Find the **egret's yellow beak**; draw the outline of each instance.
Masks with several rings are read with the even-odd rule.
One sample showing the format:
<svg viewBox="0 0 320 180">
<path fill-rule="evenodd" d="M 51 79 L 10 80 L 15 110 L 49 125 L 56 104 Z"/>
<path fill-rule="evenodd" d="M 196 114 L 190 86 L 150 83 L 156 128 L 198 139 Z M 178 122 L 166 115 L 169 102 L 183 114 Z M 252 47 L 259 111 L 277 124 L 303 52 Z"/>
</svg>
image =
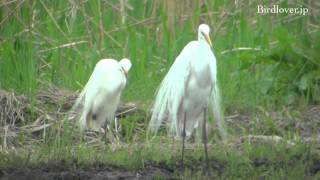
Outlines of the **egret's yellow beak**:
<svg viewBox="0 0 320 180">
<path fill-rule="evenodd" d="M 128 74 L 128 70 L 127 72 L 122 66 L 121 69 L 126 78 L 127 78 Z"/>
<path fill-rule="evenodd" d="M 210 46 L 211 47 L 212 47 L 212 43 L 210 38 L 209 35 L 202 32 L 201 31 L 202 34 L 205 38 L 207 42 Z"/>
<path fill-rule="evenodd" d="M 207 41 L 210 46 L 211 47 L 212 47 L 212 43 L 210 38 L 209 35 L 205 35 L 205 37 Z"/>
</svg>

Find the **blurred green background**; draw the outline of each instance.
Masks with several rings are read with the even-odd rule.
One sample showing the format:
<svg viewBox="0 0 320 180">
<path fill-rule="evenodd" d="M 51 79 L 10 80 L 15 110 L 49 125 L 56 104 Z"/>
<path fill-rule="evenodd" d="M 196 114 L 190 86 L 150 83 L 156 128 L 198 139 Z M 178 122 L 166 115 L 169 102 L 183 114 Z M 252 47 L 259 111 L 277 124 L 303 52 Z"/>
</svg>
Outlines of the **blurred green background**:
<svg viewBox="0 0 320 180">
<path fill-rule="evenodd" d="M 319 2 L 315 0 L 280 1 L 260 0 L 262 1 L 206 0 L 194 1 L 162 0 L 110 0 L 106 1 L 100 0 L 87 1 L 83 0 L 54 1 L 50 0 L 41 0 L 37 1 L 25 0 L 23 1 L 1 1 L 0 9 L 0 89 L 12 90 L 32 96 L 40 87 L 42 82 L 48 81 L 63 88 L 78 90 L 82 88 L 88 79 L 97 61 L 103 58 L 113 58 L 119 60 L 124 57 L 130 58 L 134 64 L 123 96 L 124 100 L 144 103 L 148 105 L 152 101 L 157 87 L 177 55 L 188 42 L 197 38 L 197 28 L 200 23 L 208 23 L 212 30 L 211 37 L 218 64 L 218 76 L 223 97 L 224 107 L 228 110 L 236 109 L 250 112 L 260 106 L 273 109 L 282 106 L 300 107 L 309 104 L 320 103 L 320 39 L 319 26 L 320 16 Z M 294 14 L 257 14 L 257 5 L 268 6 L 275 3 L 283 7 L 301 7 L 308 8 L 309 12 L 306 16 Z"/>
</svg>

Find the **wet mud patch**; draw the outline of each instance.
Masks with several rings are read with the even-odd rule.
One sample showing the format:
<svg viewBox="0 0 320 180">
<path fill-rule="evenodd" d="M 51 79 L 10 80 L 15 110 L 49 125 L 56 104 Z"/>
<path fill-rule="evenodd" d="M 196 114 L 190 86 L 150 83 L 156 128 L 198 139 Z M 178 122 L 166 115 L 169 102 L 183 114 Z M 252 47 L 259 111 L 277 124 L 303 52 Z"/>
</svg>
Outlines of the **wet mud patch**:
<svg viewBox="0 0 320 180">
<path fill-rule="evenodd" d="M 212 158 L 209 159 L 209 168 L 206 168 L 205 159 L 203 158 L 195 159 L 187 155 L 185 159 L 184 169 L 182 166 L 180 157 L 175 157 L 169 162 L 162 161 L 158 162 L 150 161 L 146 161 L 143 168 L 134 170 L 112 165 L 108 165 L 98 162 L 86 165 L 84 167 L 73 164 L 66 164 L 62 161 L 49 164 L 44 164 L 33 167 L 13 167 L 0 169 L 0 180 L 26 180 L 31 179 L 40 180 L 54 180 L 58 179 L 83 180 L 118 179 L 122 180 L 131 179 L 178 179 L 191 176 L 192 177 L 218 178 L 223 177 L 228 170 L 230 164 L 228 165 L 229 162 Z M 309 157 L 311 160 L 304 159 L 304 156 L 298 156 L 288 161 L 278 159 L 278 160 L 266 157 L 260 157 L 252 159 L 250 163 L 253 168 L 265 167 L 275 169 L 282 169 L 285 171 L 291 168 L 294 168 L 297 162 L 305 161 L 312 162 L 306 164 L 306 174 L 311 177 L 316 176 L 320 171 L 320 160 L 316 157 Z M 249 164 L 244 164 L 245 168 Z M 239 166 L 243 166 L 240 163 Z"/>
<path fill-rule="evenodd" d="M 93 180 L 112 179 L 116 180 L 137 179 L 155 179 L 153 178 L 170 179 L 174 174 L 161 166 L 147 166 L 142 170 L 128 170 L 124 168 L 112 166 L 93 165 L 93 166 L 85 168 L 66 168 L 62 166 L 57 165 L 47 165 L 29 168 L 9 168 L 0 170 L 0 179 L 5 180 L 27 180 L 31 179 L 36 180 L 55 180 L 59 179 L 78 180 Z"/>
</svg>

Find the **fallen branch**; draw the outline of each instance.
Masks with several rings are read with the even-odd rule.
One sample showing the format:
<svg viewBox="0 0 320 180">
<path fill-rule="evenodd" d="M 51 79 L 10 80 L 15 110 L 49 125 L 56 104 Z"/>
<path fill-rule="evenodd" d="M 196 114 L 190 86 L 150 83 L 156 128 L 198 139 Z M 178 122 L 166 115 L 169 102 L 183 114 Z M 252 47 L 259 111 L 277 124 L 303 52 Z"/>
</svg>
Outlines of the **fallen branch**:
<svg viewBox="0 0 320 180">
<path fill-rule="evenodd" d="M 73 47 L 73 46 L 85 43 L 89 42 L 88 41 L 82 40 L 83 41 L 73 42 L 69 43 L 60 45 L 52 48 L 41 50 L 38 51 L 38 53 L 42 53 L 58 49 L 65 48 Z"/>
<path fill-rule="evenodd" d="M 32 133 L 42 130 L 51 126 L 53 125 L 51 124 L 42 124 L 44 125 L 34 127 L 30 129 L 26 130 L 27 131 Z"/>
<path fill-rule="evenodd" d="M 120 117 L 128 114 L 132 114 L 136 112 L 137 110 L 137 108 L 135 104 L 133 103 L 121 103 L 117 109 L 116 113 L 116 117 Z"/>
<path fill-rule="evenodd" d="M 230 50 L 225 50 L 220 53 L 222 54 L 226 54 L 231 52 L 242 51 L 261 51 L 261 48 L 257 48 L 245 47 L 240 47 L 238 48 L 234 48 Z"/>
<path fill-rule="evenodd" d="M 294 146 L 295 144 L 295 143 L 289 140 L 285 140 L 285 139 L 279 136 L 273 136 L 257 135 L 247 135 L 249 136 L 244 136 L 240 137 L 240 141 L 242 142 L 247 141 L 250 143 L 265 143 L 274 144 L 278 144 L 283 142 L 290 146 Z"/>
</svg>

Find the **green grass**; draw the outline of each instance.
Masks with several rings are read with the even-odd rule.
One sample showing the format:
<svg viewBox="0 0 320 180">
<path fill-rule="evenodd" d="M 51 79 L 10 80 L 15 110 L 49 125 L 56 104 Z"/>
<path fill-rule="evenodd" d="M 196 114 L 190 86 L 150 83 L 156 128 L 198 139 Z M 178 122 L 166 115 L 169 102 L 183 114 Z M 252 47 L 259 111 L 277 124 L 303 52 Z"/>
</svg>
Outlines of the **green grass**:
<svg viewBox="0 0 320 180">
<path fill-rule="evenodd" d="M 122 141 L 128 145 L 114 152 L 109 145 L 100 145 L 99 148 L 86 146 L 86 141 L 78 137 L 77 131 L 57 123 L 48 136 L 25 150 L 20 149 L 15 153 L 1 153 L 1 168 L 7 165 L 18 166 L 64 160 L 68 166 L 84 166 L 98 160 L 107 164 L 113 164 L 131 169 L 142 168 L 149 162 L 164 162 L 169 168 L 175 168 L 174 162 L 180 157 L 180 146 L 171 148 L 169 139 L 146 140 L 145 130 L 149 119 L 148 111 L 153 101 L 156 89 L 178 54 L 189 41 L 196 39 L 198 25 L 201 21 L 209 24 L 212 29 L 211 37 L 218 66 L 218 77 L 223 99 L 223 105 L 226 115 L 236 111 L 249 115 L 251 121 L 247 124 L 243 123 L 240 130 L 229 128 L 233 136 L 253 134 L 278 135 L 290 140 L 299 135 L 292 122 L 285 122 L 287 129 L 278 125 L 273 117 L 260 112 L 289 110 L 293 117 L 301 117 L 297 110 L 311 104 L 320 104 L 320 63 L 319 59 L 320 39 L 319 26 L 320 16 L 313 14 L 305 16 L 278 14 L 259 15 L 256 8 L 258 4 L 271 4 L 266 0 L 255 2 L 240 2 L 236 5 L 234 1 L 228 0 L 205 1 L 206 6 L 183 10 L 192 17 L 179 19 L 179 12 L 173 29 L 169 23 L 170 18 L 163 4 L 158 5 L 153 1 L 127 0 L 130 8 L 126 8 L 126 23 L 121 22 L 121 14 L 117 8 L 119 1 L 90 1 L 72 4 L 73 1 L 26 0 L 0 5 L 0 89 L 11 90 L 32 98 L 41 87 L 45 81 L 70 90 L 80 90 L 86 83 L 97 61 L 103 58 L 113 58 L 119 60 L 124 57 L 131 59 L 134 65 L 129 73 L 127 84 L 122 96 L 122 101 L 134 101 L 145 111 L 143 115 L 135 115 L 121 120 L 124 135 Z M 278 146 L 243 143 L 240 150 L 236 147 L 231 147 L 226 150 L 213 138 L 214 147 L 209 156 L 224 166 L 223 173 L 218 176 L 224 179 L 255 179 L 259 178 L 274 179 L 300 179 L 313 176 L 307 171 L 314 158 L 309 146 L 298 142 L 297 146 L 288 149 L 283 145 Z M 200 162 L 203 157 L 201 146 L 192 152 L 187 152 L 187 163 Z M 189 169 L 177 176 L 201 178 L 202 174 Z M 18 141 L 22 144 L 28 144 L 28 134 L 19 134 Z M 257 158 L 267 158 L 267 163 L 260 166 L 252 165 Z M 313 6 L 298 0 L 296 6 Z M 282 0 L 281 7 L 293 6 Z M 242 47 L 248 47 L 252 50 L 238 50 Z M 144 143 L 141 149 L 135 143 Z M 219 136 L 214 130 L 213 137 Z"/>
<path fill-rule="evenodd" d="M 319 22 L 319 17 L 280 15 L 257 15 L 255 2 L 244 10 L 241 4 L 239 9 L 235 8 L 231 1 L 216 1 L 209 3 L 205 9 L 194 8 L 194 16 L 174 28 L 175 33 L 170 31 L 166 11 L 159 7 L 156 16 L 152 16 L 152 0 L 145 5 L 140 2 L 128 1 L 134 10 L 127 10 L 127 22 L 122 25 L 120 13 L 111 4 L 117 4 L 113 1 L 105 4 L 99 1 L 87 2 L 82 5 L 75 5 L 68 2 L 60 1 L 51 2 L 47 1 L 29 3 L 25 2 L 12 13 L 17 4 L 13 3 L 2 7 L 1 15 L 3 22 L 0 31 L 2 42 L 1 52 L 0 87 L 6 89 L 14 89 L 22 93 L 28 93 L 36 91 L 39 86 L 39 81 L 48 81 L 61 86 L 72 89 L 81 89 L 87 80 L 96 62 L 102 58 L 116 58 L 129 57 L 134 63 L 123 99 L 141 101 L 152 99 L 156 88 L 175 58 L 187 42 L 196 39 L 196 31 L 199 12 L 218 12 L 201 20 L 211 25 L 213 32 L 214 51 L 218 60 L 219 77 L 226 108 L 237 106 L 241 109 L 253 109 L 258 105 L 289 105 L 314 102 L 318 102 L 319 92 L 319 68 L 318 53 L 316 49 L 320 47 L 319 29 L 309 25 L 311 23 L 315 24 Z M 262 49 L 258 51 L 247 51 L 223 52 L 239 47 L 248 47 Z M 65 44 L 81 41 L 86 42 L 70 47 L 51 49 Z M 147 25 L 133 25 L 149 18 L 156 21 Z M 223 14 L 222 10 L 234 13 L 226 14 L 221 18 L 218 16 Z"/>
<path fill-rule="evenodd" d="M 204 153 L 202 144 L 195 144 L 193 149 L 186 149 L 185 166 L 185 171 L 178 171 L 181 158 L 181 142 L 177 141 L 173 141 L 169 138 L 159 137 L 154 138 L 144 141 L 131 141 L 128 143 L 121 143 L 117 145 L 106 144 L 100 139 L 100 146 L 95 143 L 89 145 L 87 141 L 81 139 L 80 133 L 68 124 L 64 124 L 63 133 L 53 132 L 49 135 L 49 140 L 44 143 L 27 147 L 21 147 L 7 153 L 0 153 L 1 159 L 0 168 L 16 167 L 16 168 L 28 166 L 33 167 L 57 163 L 59 166 L 63 165 L 64 169 L 69 169 L 86 168 L 96 164 L 106 165 L 123 168 L 129 170 L 137 170 L 142 169 L 151 164 L 156 165 L 160 165 L 164 168 L 174 170 L 173 175 L 182 178 L 202 178 L 207 177 L 203 174 L 204 158 Z M 285 143 L 274 144 L 254 143 L 247 141 L 241 143 L 229 142 L 227 144 L 217 143 L 210 141 L 211 147 L 209 151 L 209 156 L 210 162 L 214 168 L 210 170 L 213 176 L 222 179 L 255 179 L 264 178 L 271 179 L 294 178 L 292 179 L 311 178 L 317 176 L 310 172 L 315 160 L 319 158 L 315 148 L 302 142 L 296 141 L 294 146 L 289 146 Z M 53 129 L 59 131 L 61 128 Z"/>
</svg>

